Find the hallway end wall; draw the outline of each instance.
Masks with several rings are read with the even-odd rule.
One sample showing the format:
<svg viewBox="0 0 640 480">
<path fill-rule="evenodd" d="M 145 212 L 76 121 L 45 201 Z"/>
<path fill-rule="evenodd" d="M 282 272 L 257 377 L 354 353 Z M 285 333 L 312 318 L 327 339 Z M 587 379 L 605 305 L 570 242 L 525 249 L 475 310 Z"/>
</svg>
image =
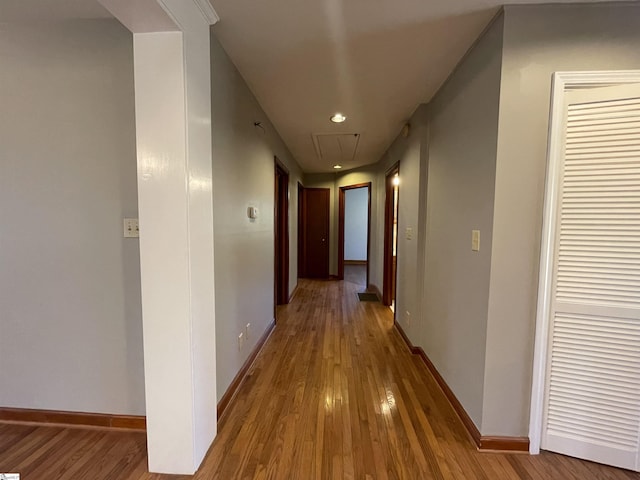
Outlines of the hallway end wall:
<svg viewBox="0 0 640 480">
<path fill-rule="evenodd" d="M 338 238 L 339 206 L 338 197 L 340 187 L 372 182 L 371 203 L 371 233 L 372 235 L 371 242 L 375 241 L 373 232 L 377 215 L 376 210 L 376 169 L 372 166 L 366 166 L 342 173 L 313 173 L 304 175 L 304 186 L 308 188 L 326 188 L 330 190 L 330 234 L 329 271 L 330 275 L 337 275 L 338 271 Z M 373 242 L 371 250 L 373 251 Z"/>
<path fill-rule="evenodd" d="M 274 156 L 289 170 L 289 295 L 293 292 L 297 284 L 297 183 L 302 180 L 302 172 L 239 72 L 222 47 L 211 27 L 212 136 L 216 318 L 217 396 L 221 398 L 273 319 L 274 305 Z M 238 335 L 245 330 L 248 323 L 252 325 L 242 348 L 238 349 Z M 250 206 L 257 207 L 259 214 L 255 220 L 248 219 L 247 210 Z"/>
</svg>

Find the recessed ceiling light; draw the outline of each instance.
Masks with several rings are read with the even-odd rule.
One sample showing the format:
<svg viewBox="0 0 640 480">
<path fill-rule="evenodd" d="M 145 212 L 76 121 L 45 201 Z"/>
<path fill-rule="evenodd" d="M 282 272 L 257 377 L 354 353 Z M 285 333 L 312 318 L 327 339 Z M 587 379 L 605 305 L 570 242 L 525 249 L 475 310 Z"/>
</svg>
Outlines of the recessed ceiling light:
<svg viewBox="0 0 640 480">
<path fill-rule="evenodd" d="M 332 167 L 335 169 L 342 169 L 342 165 L 337 164 Z"/>
<path fill-rule="evenodd" d="M 331 121 L 335 123 L 341 123 L 345 121 L 347 117 L 340 113 L 336 113 L 331 117 L 330 118 Z"/>
</svg>

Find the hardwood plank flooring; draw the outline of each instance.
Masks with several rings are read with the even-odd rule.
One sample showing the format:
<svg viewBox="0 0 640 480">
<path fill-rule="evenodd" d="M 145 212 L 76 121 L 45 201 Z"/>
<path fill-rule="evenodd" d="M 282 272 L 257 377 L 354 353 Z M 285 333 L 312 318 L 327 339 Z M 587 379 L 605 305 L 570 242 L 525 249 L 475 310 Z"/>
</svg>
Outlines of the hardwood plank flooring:
<svg viewBox="0 0 640 480">
<path fill-rule="evenodd" d="M 219 434 L 195 477 L 149 474 L 146 467 L 145 434 L 137 432 L 5 424 L 0 424 L 0 472 L 21 472 L 23 480 L 148 480 L 315 479 L 414 480 L 575 479 L 617 480 L 640 479 L 638 474 L 549 453 L 533 456 L 522 454 L 478 453 L 441 391 L 418 357 L 411 354 L 394 328 L 390 310 L 376 302 L 359 302 L 355 292 L 363 290 L 360 281 L 301 281 L 294 302 L 279 309 L 277 326 L 219 424 Z"/>
</svg>

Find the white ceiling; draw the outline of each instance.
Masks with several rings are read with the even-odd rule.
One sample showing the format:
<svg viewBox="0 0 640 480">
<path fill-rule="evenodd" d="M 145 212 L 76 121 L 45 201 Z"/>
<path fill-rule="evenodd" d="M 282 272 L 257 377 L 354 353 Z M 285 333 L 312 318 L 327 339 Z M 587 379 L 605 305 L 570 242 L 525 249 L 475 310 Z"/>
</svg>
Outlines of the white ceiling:
<svg viewBox="0 0 640 480">
<path fill-rule="evenodd" d="M 0 0 L 0 23 L 18 23 L 52 21 L 57 21 L 75 19 L 84 19 L 111 18 L 111 14 L 95 0 Z"/>
<path fill-rule="evenodd" d="M 355 158 L 351 159 L 352 150 L 341 156 L 345 169 L 377 162 L 418 105 L 429 100 L 498 10 L 500 1 L 494 0 L 210 0 L 221 19 L 213 29 L 303 170 L 307 172 L 330 172 L 336 156 L 318 155 L 318 151 L 341 152 L 334 148 L 318 148 L 318 139 L 327 134 L 359 134 Z M 85 18 L 103 18 L 111 16 L 96 0 L 0 0 L 0 23 Z M 328 117 L 339 111 L 348 117 L 345 123 L 337 125 L 330 122 Z M 510 0 L 510 3 L 550 3 L 550 0 Z M 579 0 L 565 0 L 565 3 L 575 3 Z"/>
<path fill-rule="evenodd" d="M 360 134 L 356 158 L 343 164 L 346 169 L 377 162 L 419 104 L 429 100 L 498 10 L 501 2 L 492 0 L 210 0 L 221 20 L 213 29 L 292 153 L 305 172 L 332 172 L 333 158 L 318 158 L 313 138 L 315 134 L 338 133 Z M 332 124 L 328 118 L 337 111 L 347 115 L 347 121 L 339 125 Z M 510 3 L 550 3 L 550 0 L 510 0 Z"/>
</svg>

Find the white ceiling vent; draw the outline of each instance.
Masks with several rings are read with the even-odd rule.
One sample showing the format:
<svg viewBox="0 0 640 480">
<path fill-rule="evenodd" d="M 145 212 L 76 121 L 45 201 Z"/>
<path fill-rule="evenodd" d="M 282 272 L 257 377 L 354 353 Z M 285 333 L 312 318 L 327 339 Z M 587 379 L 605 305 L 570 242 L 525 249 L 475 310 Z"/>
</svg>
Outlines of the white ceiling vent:
<svg viewBox="0 0 640 480">
<path fill-rule="evenodd" d="M 345 134 L 314 134 L 312 135 L 316 153 L 318 157 L 324 165 L 347 165 L 353 161 L 356 155 L 361 134 L 355 133 L 347 133 Z"/>
</svg>

